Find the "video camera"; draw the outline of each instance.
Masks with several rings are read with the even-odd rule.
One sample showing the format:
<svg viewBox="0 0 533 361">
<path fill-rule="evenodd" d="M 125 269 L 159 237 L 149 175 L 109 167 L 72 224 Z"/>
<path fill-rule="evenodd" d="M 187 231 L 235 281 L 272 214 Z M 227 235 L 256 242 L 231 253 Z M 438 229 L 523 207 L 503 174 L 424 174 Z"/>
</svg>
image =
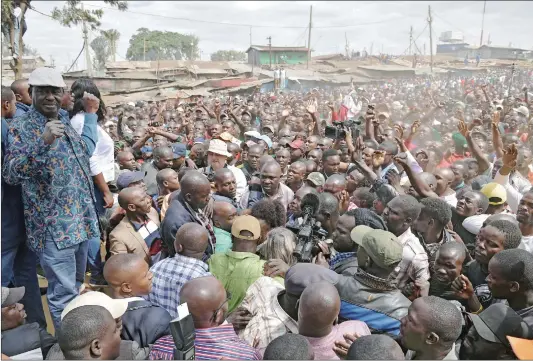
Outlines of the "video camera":
<svg viewBox="0 0 533 361">
<path fill-rule="evenodd" d="M 178 317 L 170 322 L 170 328 L 175 347 L 174 354 L 174 360 L 195 360 L 195 348 L 194 344 L 195 336 L 195 329 L 192 315 L 189 313 L 187 304 L 185 303 L 178 306 Z"/>
<path fill-rule="evenodd" d="M 352 132 L 354 139 L 358 137 L 360 132 L 360 126 L 362 123 L 362 117 L 355 119 L 349 119 L 345 121 L 334 121 L 331 126 L 326 126 L 325 131 L 325 137 L 333 140 L 338 139 L 345 139 L 346 133 L 343 127 L 348 127 Z"/>
<path fill-rule="evenodd" d="M 318 245 L 319 240 L 326 240 L 327 232 L 320 228 L 320 224 L 315 217 L 319 207 L 319 199 L 317 195 L 313 194 L 306 194 L 301 201 L 301 207 L 303 215 L 303 223 L 298 227 L 290 227 L 291 231 L 297 234 L 296 246 L 293 253 L 298 262 L 304 262 L 308 263 L 312 262 L 312 258 L 320 252 Z"/>
</svg>

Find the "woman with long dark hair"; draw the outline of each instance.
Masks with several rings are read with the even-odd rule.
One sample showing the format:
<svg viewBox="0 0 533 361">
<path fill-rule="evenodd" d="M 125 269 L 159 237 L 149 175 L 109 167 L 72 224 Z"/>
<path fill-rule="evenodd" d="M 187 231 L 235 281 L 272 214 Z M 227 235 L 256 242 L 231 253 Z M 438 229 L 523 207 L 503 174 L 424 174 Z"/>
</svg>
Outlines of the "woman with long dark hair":
<svg viewBox="0 0 533 361">
<path fill-rule="evenodd" d="M 90 171 L 93 178 L 97 212 L 100 217 L 104 216 L 105 212 L 105 208 L 112 208 L 114 201 L 113 195 L 110 191 L 107 183 L 113 181 L 115 177 L 114 158 L 114 142 L 108 133 L 104 130 L 105 116 L 105 105 L 102 99 L 98 88 L 91 79 L 83 78 L 75 81 L 71 87 L 71 92 L 73 100 L 73 106 L 70 114 L 71 120 L 71 124 L 76 131 L 81 134 L 84 124 L 83 94 L 86 92 L 94 95 L 101 101 L 97 112 L 98 120 L 98 140 L 96 144 L 95 150 L 90 160 Z M 102 267 L 100 251 L 100 239 L 90 239 L 89 244 L 88 260 L 91 270 L 91 283 L 99 283 L 103 280 L 102 273 Z"/>
</svg>

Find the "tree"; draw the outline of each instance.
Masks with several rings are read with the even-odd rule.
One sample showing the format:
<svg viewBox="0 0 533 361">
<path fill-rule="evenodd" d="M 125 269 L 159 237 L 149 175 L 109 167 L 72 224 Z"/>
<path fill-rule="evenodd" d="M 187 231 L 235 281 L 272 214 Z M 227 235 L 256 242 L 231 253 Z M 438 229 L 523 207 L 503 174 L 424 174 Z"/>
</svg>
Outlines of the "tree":
<svg viewBox="0 0 533 361">
<path fill-rule="evenodd" d="M 15 19 L 14 15 L 3 16 L 6 14 L 13 14 L 14 5 L 15 1 L 2 0 L 2 33 L 10 35 L 10 50 L 11 54 L 14 58 L 10 65 L 15 75 L 15 79 L 20 79 L 22 75 L 22 56 L 15 57 L 15 42 L 16 40 L 19 49 L 24 49 L 23 36 L 26 29 L 25 14 L 30 5 L 30 0 L 19 0 L 18 2 L 21 10 L 19 18 L 20 26 L 19 36 L 15 39 Z M 52 12 L 51 17 L 59 22 L 61 25 L 69 27 L 76 25 L 85 21 L 94 31 L 101 25 L 100 20 L 103 15 L 103 10 L 84 10 L 81 0 L 68 0 L 62 9 L 55 7 Z M 104 0 L 104 3 L 116 7 L 122 11 L 126 10 L 128 6 L 126 1 L 108 0 Z"/>
<path fill-rule="evenodd" d="M 152 31 L 146 28 L 139 28 L 135 34 L 130 38 L 129 45 L 126 56 L 127 60 L 139 61 L 144 60 L 148 61 L 165 60 L 193 60 L 199 57 L 199 47 L 198 49 L 199 40 L 195 35 L 189 34 L 183 34 L 175 32 L 163 31 Z"/>
<path fill-rule="evenodd" d="M 105 64 L 110 54 L 110 47 L 109 42 L 102 34 L 93 40 L 90 45 L 93 50 L 95 54 L 95 61 L 93 65 L 95 69 L 105 69 Z"/>
<path fill-rule="evenodd" d="M 246 59 L 246 53 L 242 52 L 243 51 L 229 50 L 219 50 L 216 52 L 211 54 L 211 60 L 214 61 L 245 61 Z"/>
<path fill-rule="evenodd" d="M 109 42 L 109 50 L 111 59 L 114 63 L 116 60 L 116 45 L 121 35 L 119 31 L 115 29 L 110 29 L 108 30 L 102 30 L 101 33 L 104 38 Z"/>
</svg>

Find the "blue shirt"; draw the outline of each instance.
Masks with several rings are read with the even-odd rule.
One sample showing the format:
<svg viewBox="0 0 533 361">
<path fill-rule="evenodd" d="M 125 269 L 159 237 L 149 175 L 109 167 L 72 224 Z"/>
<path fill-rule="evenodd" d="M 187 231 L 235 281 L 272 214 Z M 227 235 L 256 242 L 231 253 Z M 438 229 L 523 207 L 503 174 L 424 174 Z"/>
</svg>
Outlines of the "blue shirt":
<svg viewBox="0 0 533 361">
<path fill-rule="evenodd" d="M 11 122 L 8 137 L 9 146 L 6 152 L 3 173 L 5 182 L 12 185 L 21 184 L 25 221 L 29 247 L 36 252 L 43 251 L 45 237 L 52 237 L 59 249 L 64 249 L 100 236 L 95 204 L 95 198 L 92 178 L 90 174 L 89 159 L 94 150 L 97 139 L 96 114 L 86 114 L 84 128 L 81 136 L 73 129 L 65 112 L 60 112 L 59 119 L 65 126 L 65 134 L 50 145 L 46 145 L 41 137 L 48 119 L 32 107 L 27 112 Z"/>
</svg>

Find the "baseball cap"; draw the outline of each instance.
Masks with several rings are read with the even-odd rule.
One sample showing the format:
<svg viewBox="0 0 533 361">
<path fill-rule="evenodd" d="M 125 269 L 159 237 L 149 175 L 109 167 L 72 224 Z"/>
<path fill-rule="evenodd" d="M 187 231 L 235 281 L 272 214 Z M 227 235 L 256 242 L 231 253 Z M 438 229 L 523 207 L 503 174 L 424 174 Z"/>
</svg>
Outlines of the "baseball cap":
<svg viewBox="0 0 533 361">
<path fill-rule="evenodd" d="M 504 204 L 507 200 L 507 193 L 505 187 L 500 184 L 493 182 L 491 182 L 482 187 L 480 191 L 482 193 L 489 199 L 489 205 L 500 205 Z"/>
<path fill-rule="evenodd" d="M 42 67 L 34 70 L 30 75 L 28 79 L 28 84 L 32 86 L 47 86 L 61 88 L 65 88 L 66 85 L 60 72 L 52 68 L 46 67 Z"/>
<path fill-rule="evenodd" d="M 275 130 L 273 126 L 271 125 L 265 125 L 261 128 L 264 129 L 268 129 L 273 133 L 275 133 Z"/>
<path fill-rule="evenodd" d="M 261 139 L 261 134 L 257 131 L 248 131 L 243 134 L 246 136 L 248 136 L 254 138 Z"/>
<path fill-rule="evenodd" d="M 285 289 L 288 294 L 296 296 L 300 296 L 306 287 L 314 283 L 325 281 L 335 285 L 339 282 L 340 275 L 327 268 L 310 263 L 297 263 L 288 270 L 285 277 Z"/>
<path fill-rule="evenodd" d="M 17 303 L 18 302 L 22 299 L 25 293 L 25 287 L 21 287 L 13 288 L 2 287 L 1 294 L 2 300 L 1 307 L 5 307 L 10 306 Z"/>
<path fill-rule="evenodd" d="M 143 180 L 145 176 L 145 172 L 141 171 L 128 171 L 120 174 L 117 179 L 117 186 L 119 190 L 126 188 L 132 183 L 137 182 Z"/>
<path fill-rule="evenodd" d="M 256 240 L 260 238 L 261 234 L 261 227 L 259 221 L 255 217 L 248 215 L 243 215 L 235 218 L 233 224 L 231 228 L 231 232 L 232 236 L 240 239 L 249 240 Z M 252 236 L 244 236 L 240 234 L 244 231 L 252 232 Z"/>
<path fill-rule="evenodd" d="M 533 360 L 533 339 L 531 340 L 520 338 L 510 336 L 506 336 L 509 342 L 516 357 L 520 360 Z"/>
<path fill-rule="evenodd" d="M 71 301 L 65 308 L 61 314 L 61 321 L 71 311 L 79 307 L 86 306 L 100 306 L 106 308 L 111 314 L 114 319 L 121 317 L 126 311 L 128 306 L 128 301 L 125 299 L 113 299 L 104 293 L 94 291 L 90 291 L 78 296 Z"/>
<path fill-rule="evenodd" d="M 402 260 L 403 248 L 399 243 L 395 235 L 386 231 L 377 229 L 373 229 L 367 226 L 361 225 L 352 229 L 350 236 L 353 242 L 354 242 L 363 248 L 371 259 L 380 267 L 386 269 L 398 263 Z"/>
<path fill-rule="evenodd" d="M 521 106 L 516 109 L 516 112 L 521 114 L 526 117 L 529 117 L 529 112 L 528 108 L 524 106 Z"/>
<path fill-rule="evenodd" d="M 272 142 L 270 138 L 266 135 L 263 135 L 259 138 L 264 141 L 266 141 L 264 142 L 268 144 L 267 145 L 269 149 L 272 148 Z"/>
<path fill-rule="evenodd" d="M 242 143 L 248 147 L 250 147 L 257 144 L 257 143 L 251 140 L 249 140 L 244 143 Z"/>
<path fill-rule="evenodd" d="M 174 157 L 177 158 L 185 157 L 186 155 L 186 148 L 185 144 L 179 143 L 173 143 L 171 146 L 173 151 Z"/>
<path fill-rule="evenodd" d="M 209 145 L 208 152 L 228 157 L 232 155 L 227 151 L 227 145 L 223 140 L 217 139 L 212 139 L 209 143 Z"/>
<path fill-rule="evenodd" d="M 149 153 L 153 152 L 153 147 L 149 146 L 144 146 L 141 148 L 141 152 L 144 153 Z"/>
<path fill-rule="evenodd" d="M 326 181 L 324 175 L 318 172 L 312 172 L 307 176 L 306 180 L 307 180 L 313 183 L 316 187 L 324 186 Z"/>
<path fill-rule="evenodd" d="M 295 149 L 302 149 L 304 142 L 302 140 L 298 139 L 293 141 L 288 145 L 292 148 Z"/>
<path fill-rule="evenodd" d="M 478 315 L 472 314 L 468 314 L 478 334 L 484 339 L 491 342 L 500 343 L 510 347 L 510 344 L 506 336 L 511 336 L 528 339 L 533 337 L 533 331 L 515 311 L 508 306 L 502 303 L 497 303 L 490 306 Z"/>
</svg>

